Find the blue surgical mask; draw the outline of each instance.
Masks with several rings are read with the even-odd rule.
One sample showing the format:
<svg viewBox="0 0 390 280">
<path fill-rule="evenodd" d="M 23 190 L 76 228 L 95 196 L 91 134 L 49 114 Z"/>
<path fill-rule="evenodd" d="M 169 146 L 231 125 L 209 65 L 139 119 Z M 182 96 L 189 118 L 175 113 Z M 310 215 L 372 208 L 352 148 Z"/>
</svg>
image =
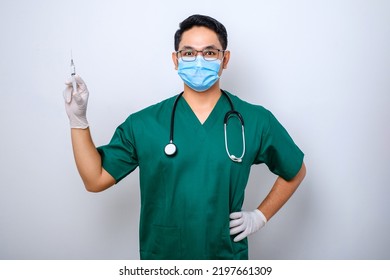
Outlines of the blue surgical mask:
<svg viewBox="0 0 390 280">
<path fill-rule="evenodd" d="M 187 86 L 198 92 L 202 92 L 207 90 L 217 82 L 219 78 L 219 73 L 221 62 L 222 61 L 218 59 L 213 61 L 207 61 L 201 56 L 197 56 L 194 61 L 183 61 L 182 58 L 179 58 L 178 63 L 178 73 Z"/>
</svg>

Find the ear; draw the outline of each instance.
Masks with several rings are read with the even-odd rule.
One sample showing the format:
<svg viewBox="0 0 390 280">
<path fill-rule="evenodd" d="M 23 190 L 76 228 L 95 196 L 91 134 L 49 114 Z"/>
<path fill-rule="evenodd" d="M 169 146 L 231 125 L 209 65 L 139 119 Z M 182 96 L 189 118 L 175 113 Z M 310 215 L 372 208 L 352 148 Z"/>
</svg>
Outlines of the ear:
<svg viewBox="0 0 390 280">
<path fill-rule="evenodd" d="M 176 52 L 173 52 L 172 55 L 172 59 L 175 66 L 175 70 L 178 70 L 178 60 Z"/>
<path fill-rule="evenodd" d="M 223 65 L 223 69 L 227 69 L 227 66 L 230 59 L 230 51 L 226 50 L 228 51 L 225 51 L 225 55 L 224 56 L 222 64 L 223 63 L 222 67 Z"/>
</svg>

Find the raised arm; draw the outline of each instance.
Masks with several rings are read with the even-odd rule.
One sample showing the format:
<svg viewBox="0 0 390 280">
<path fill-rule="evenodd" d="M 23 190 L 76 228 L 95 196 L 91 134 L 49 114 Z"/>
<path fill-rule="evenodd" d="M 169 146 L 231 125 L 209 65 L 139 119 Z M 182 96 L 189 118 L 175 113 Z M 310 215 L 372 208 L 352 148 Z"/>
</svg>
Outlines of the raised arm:
<svg viewBox="0 0 390 280">
<path fill-rule="evenodd" d="M 77 90 L 73 89 L 71 80 L 66 82 L 67 87 L 64 91 L 65 105 L 66 111 L 70 122 L 72 143 L 74 156 L 79 173 L 87 190 L 93 192 L 99 192 L 104 190 L 115 184 L 115 179 L 102 167 L 101 158 L 93 142 L 90 131 L 88 122 L 86 117 L 86 113 L 89 94 L 88 90 L 84 82 L 77 74 L 74 78 L 77 84 Z"/>
</svg>

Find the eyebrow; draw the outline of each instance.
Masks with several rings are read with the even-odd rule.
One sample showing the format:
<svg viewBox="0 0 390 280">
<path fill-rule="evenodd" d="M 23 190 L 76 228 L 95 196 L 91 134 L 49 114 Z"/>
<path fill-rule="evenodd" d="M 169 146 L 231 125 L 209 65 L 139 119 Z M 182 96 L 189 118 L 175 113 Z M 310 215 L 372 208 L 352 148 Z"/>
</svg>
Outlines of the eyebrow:
<svg viewBox="0 0 390 280">
<path fill-rule="evenodd" d="M 217 46 L 213 45 L 209 45 L 205 47 L 201 50 L 208 49 L 219 49 Z M 194 50 L 195 48 L 191 46 L 183 46 L 182 50 L 183 49 L 192 49 Z"/>
</svg>

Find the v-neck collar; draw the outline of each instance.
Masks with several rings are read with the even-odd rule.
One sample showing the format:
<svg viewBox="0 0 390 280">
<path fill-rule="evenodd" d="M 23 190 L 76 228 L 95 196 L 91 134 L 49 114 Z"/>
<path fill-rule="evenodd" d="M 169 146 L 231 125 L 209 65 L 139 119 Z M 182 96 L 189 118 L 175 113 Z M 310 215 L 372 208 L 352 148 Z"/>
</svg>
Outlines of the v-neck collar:
<svg viewBox="0 0 390 280">
<path fill-rule="evenodd" d="M 212 128 L 216 122 L 220 117 L 220 115 L 226 111 L 226 113 L 229 109 L 225 106 L 229 104 L 228 103 L 226 96 L 222 93 L 214 107 L 207 118 L 203 124 L 200 121 L 190 106 L 187 102 L 184 97 L 181 97 L 178 104 L 180 111 L 182 111 L 185 116 L 191 123 L 195 127 L 203 127 L 203 129 L 208 130 Z"/>
</svg>

